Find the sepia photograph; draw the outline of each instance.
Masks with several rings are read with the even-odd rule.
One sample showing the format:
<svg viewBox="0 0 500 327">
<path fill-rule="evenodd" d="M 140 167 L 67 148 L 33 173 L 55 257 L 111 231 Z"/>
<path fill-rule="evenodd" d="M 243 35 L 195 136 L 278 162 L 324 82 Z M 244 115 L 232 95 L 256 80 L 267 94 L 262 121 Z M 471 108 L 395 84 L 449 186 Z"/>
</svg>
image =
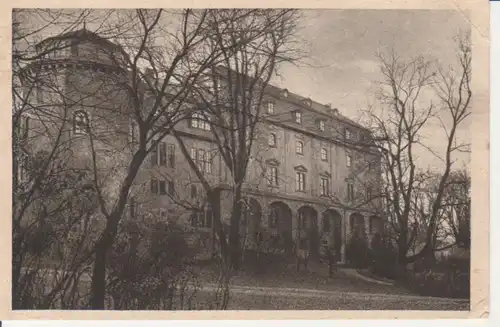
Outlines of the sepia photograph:
<svg viewBox="0 0 500 327">
<path fill-rule="evenodd" d="M 471 307 L 471 209 L 473 170 L 471 162 L 474 89 L 472 85 L 473 29 L 467 11 L 432 9 L 155 8 L 144 9 L 48 8 L 14 8 L 12 13 L 11 94 L 12 99 L 11 310 L 156 310 L 160 311 L 241 310 L 398 310 L 469 311 Z"/>
</svg>

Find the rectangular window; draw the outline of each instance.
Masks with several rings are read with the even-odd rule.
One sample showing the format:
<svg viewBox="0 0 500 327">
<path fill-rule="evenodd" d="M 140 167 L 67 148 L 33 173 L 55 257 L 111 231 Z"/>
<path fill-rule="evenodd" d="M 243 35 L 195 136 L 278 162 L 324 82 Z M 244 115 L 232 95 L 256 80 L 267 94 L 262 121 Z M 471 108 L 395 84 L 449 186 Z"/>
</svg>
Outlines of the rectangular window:
<svg viewBox="0 0 500 327">
<path fill-rule="evenodd" d="M 22 114 L 20 118 L 19 131 L 19 139 L 21 140 L 25 140 L 28 138 L 29 134 L 29 126 L 30 118 L 27 116 L 23 115 Z"/>
<path fill-rule="evenodd" d="M 175 192 L 175 188 L 174 184 L 175 185 L 173 181 L 169 181 L 167 182 L 168 184 L 168 194 L 171 196 L 173 196 Z"/>
<path fill-rule="evenodd" d="M 322 196 L 326 196 L 329 195 L 329 179 L 325 177 L 321 177 L 320 181 L 321 191 L 320 189 L 321 193 Z"/>
<path fill-rule="evenodd" d="M 325 122 L 324 120 L 320 120 L 319 123 L 319 128 L 321 131 L 325 131 Z"/>
<path fill-rule="evenodd" d="M 350 182 L 348 182 L 347 185 L 348 200 L 350 201 L 354 200 L 354 184 Z"/>
<path fill-rule="evenodd" d="M 193 114 L 192 118 L 191 116 L 190 126 L 193 128 L 198 128 L 198 125 L 199 121 L 198 116 L 197 114 Z"/>
<path fill-rule="evenodd" d="M 37 104 L 43 104 L 43 96 L 44 98 L 43 90 L 41 86 L 38 86 L 36 89 L 36 98 Z"/>
<path fill-rule="evenodd" d="M 372 187 L 370 186 L 368 186 L 366 190 L 366 200 L 369 201 L 372 199 Z"/>
<path fill-rule="evenodd" d="M 134 198 L 130 198 L 129 203 L 130 217 L 133 218 L 135 217 L 137 213 L 136 210 L 137 210 L 136 206 L 136 202 Z"/>
<path fill-rule="evenodd" d="M 137 140 L 137 125 L 133 120 L 129 125 L 129 142 L 131 143 L 135 143 Z"/>
<path fill-rule="evenodd" d="M 207 228 L 211 228 L 212 226 L 213 214 L 211 210 L 209 209 L 208 208 L 205 214 L 205 225 Z"/>
<path fill-rule="evenodd" d="M 327 150 L 324 148 L 322 148 L 321 151 L 321 160 L 323 161 L 327 161 L 328 159 Z"/>
<path fill-rule="evenodd" d="M 157 195 L 159 192 L 159 185 L 158 180 L 154 179 L 152 179 L 151 182 L 151 193 L 155 195 Z"/>
<path fill-rule="evenodd" d="M 190 127 L 204 130 L 209 131 L 210 129 L 210 124 L 207 120 L 209 119 L 200 113 L 193 113 L 190 120 Z"/>
<path fill-rule="evenodd" d="M 346 165 L 347 167 L 351 167 L 352 163 L 352 158 L 349 154 L 346 158 Z"/>
<path fill-rule="evenodd" d="M 299 191 L 305 191 L 305 173 L 301 172 L 297 172 L 296 175 L 296 190 Z"/>
<path fill-rule="evenodd" d="M 301 141 L 297 141 L 296 144 L 296 153 L 299 154 L 303 154 L 303 143 Z"/>
<path fill-rule="evenodd" d="M 269 134 L 268 145 L 274 147 L 276 146 L 276 135 L 275 133 L 271 133 Z"/>
<path fill-rule="evenodd" d="M 173 144 L 168 144 L 167 154 L 168 164 L 170 168 L 175 168 L 175 145 Z"/>
<path fill-rule="evenodd" d="M 195 163 L 197 160 L 197 152 L 196 148 L 191 148 L 191 158 Z"/>
<path fill-rule="evenodd" d="M 202 149 L 198 149 L 197 152 L 197 164 L 198 168 L 202 173 L 204 170 L 204 165 L 205 151 Z"/>
<path fill-rule="evenodd" d="M 267 103 L 267 113 L 270 114 L 274 114 L 275 112 L 274 103 L 270 101 L 268 102 Z"/>
<path fill-rule="evenodd" d="M 17 180 L 18 184 L 22 184 L 26 182 L 28 180 L 29 164 L 29 156 L 23 151 L 22 150 L 17 161 Z"/>
<path fill-rule="evenodd" d="M 79 110 L 74 113 L 73 122 L 73 131 L 75 135 L 87 134 L 90 128 L 89 116 L 86 111 Z"/>
<path fill-rule="evenodd" d="M 295 122 L 301 124 L 302 122 L 302 113 L 298 111 L 296 112 L 295 113 Z"/>
<path fill-rule="evenodd" d="M 205 152 L 203 162 L 204 160 L 203 164 L 205 171 L 205 172 L 210 173 L 212 172 L 212 160 L 210 152 L 206 151 L 208 152 Z"/>
<path fill-rule="evenodd" d="M 271 166 L 269 167 L 268 168 L 268 185 L 271 186 L 277 186 L 278 184 L 278 171 L 277 167 Z"/>
<path fill-rule="evenodd" d="M 160 142 L 159 145 L 159 158 L 160 160 L 159 165 L 162 166 L 166 166 L 166 160 L 167 162 L 166 153 L 166 143 L 164 142 Z"/>
<path fill-rule="evenodd" d="M 151 151 L 151 166 L 153 167 L 158 165 L 158 147 L 154 147 Z"/>
<path fill-rule="evenodd" d="M 159 181 L 159 194 L 161 195 L 165 195 L 167 194 L 166 189 L 166 182 L 164 181 Z"/>
<path fill-rule="evenodd" d="M 191 185 L 191 198 L 195 199 L 197 196 L 197 189 L 196 185 Z"/>
</svg>

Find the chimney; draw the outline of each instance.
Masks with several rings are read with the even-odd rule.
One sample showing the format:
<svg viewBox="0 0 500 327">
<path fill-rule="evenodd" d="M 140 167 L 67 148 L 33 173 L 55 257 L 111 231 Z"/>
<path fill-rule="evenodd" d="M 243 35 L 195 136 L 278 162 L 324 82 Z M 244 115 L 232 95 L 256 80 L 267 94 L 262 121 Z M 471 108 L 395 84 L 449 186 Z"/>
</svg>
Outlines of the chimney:
<svg viewBox="0 0 500 327">
<path fill-rule="evenodd" d="M 329 109 L 331 109 L 331 103 L 327 103 L 326 105 L 325 103 L 325 107 Z"/>
</svg>

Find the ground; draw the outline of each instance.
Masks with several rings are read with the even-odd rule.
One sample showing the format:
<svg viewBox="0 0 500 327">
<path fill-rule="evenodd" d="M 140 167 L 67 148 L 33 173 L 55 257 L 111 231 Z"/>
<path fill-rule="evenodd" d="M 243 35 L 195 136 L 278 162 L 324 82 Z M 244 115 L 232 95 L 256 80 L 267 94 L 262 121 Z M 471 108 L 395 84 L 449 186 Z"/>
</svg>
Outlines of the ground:
<svg viewBox="0 0 500 327">
<path fill-rule="evenodd" d="M 265 272 L 251 272 L 244 270 L 237 272 L 231 279 L 229 304 L 227 309 L 232 310 L 469 310 L 469 300 L 425 297 L 413 294 L 405 288 L 394 285 L 380 284 L 374 281 L 370 282 L 353 274 L 351 269 L 339 268 L 332 277 L 328 277 L 328 269 L 313 267 L 297 272 L 292 264 L 284 269 L 270 269 Z M 200 310 L 209 309 L 214 299 L 217 271 L 214 267 L 199 267 L 201 289 L 198 290 L 192 299 L 191 309 Z M 82 285 L 82 293 L 87 293 L 90 285 L 90 276 L 86 276 Z"/>
<path fill-rule="evenodd" d="M 293 292 L 289 292 L 278 289 L 265 289 L 232 287 L 228 309 L 231 310 L 469 310 L 469 305 L 468 301 L 461 300 L 429 298 L 423 297 L 380 295 L 372 296 L 362 293 L 334 292 L 332 291 L 316 293 L 304 290 Z M 201 303 L 204 293 L 196 295 Z"/>
<path fill-rule="evenodd" d="M 228 310 L 235 310 L 469 310 L 469 300 L 464 300 L 424 297 L 412 294 L 407 290 L 397 285 L 383 285 L 357 278 L 346 269 L 340 269 L 330 278 L 326 269 L 317 269 L 297 272 L 293 268 L 285 271 L 261 274 L 238 272 L 231 280 L 231 292 Z M 207 302 L 214 285 L 207 281 L 201 292 L 195 296 L 194 301 L 200 303 Z"/>
</svg>

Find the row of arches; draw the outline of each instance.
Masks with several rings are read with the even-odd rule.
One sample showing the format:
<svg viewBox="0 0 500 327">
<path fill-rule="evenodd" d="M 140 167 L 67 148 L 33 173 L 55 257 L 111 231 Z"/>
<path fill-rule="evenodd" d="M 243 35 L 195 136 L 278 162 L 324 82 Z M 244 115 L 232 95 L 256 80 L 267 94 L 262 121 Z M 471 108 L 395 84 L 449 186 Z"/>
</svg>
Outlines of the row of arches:
<svg viewBox="0 0 500 327">
<path fill-rule="evenodd" d="M 294 216 L 291 208 L 285 203 L 281 201 L 275 201 L 270 203 L 267 211 L 267 228 L 275 230 L 285 250 L 291 250 L 294 245 L 294 226 L 296 240 L 305 239 L 309 240 L 309 245 L 312 252 L 318 252 L 322 241 L 328 240 L 336 253 L 340 254 L 344 238 L 343 221 L 342 215 L 336 209 L 327 209 L 319 215 L 317 210 L 313 206 L 307 205 L 300 206 L 297 211 L 295 225 L 293 221 Z M 255 235 L 263 228 L 263 211 L 259 202 L 253 198 L 247 198 L 244 201 L 241 225 L 246 228 L 250 235 Z M 347 231 L 350 236 L 363 237 L 367 237 L 367 233 L 373 233 L 381 230 L 381 219 L 377 216 L 369 216 L 368 232 L 365 223 L 365 216 L 356 212 L 349 215 L 349 222 L 350 230 Z"/>
</svg>

